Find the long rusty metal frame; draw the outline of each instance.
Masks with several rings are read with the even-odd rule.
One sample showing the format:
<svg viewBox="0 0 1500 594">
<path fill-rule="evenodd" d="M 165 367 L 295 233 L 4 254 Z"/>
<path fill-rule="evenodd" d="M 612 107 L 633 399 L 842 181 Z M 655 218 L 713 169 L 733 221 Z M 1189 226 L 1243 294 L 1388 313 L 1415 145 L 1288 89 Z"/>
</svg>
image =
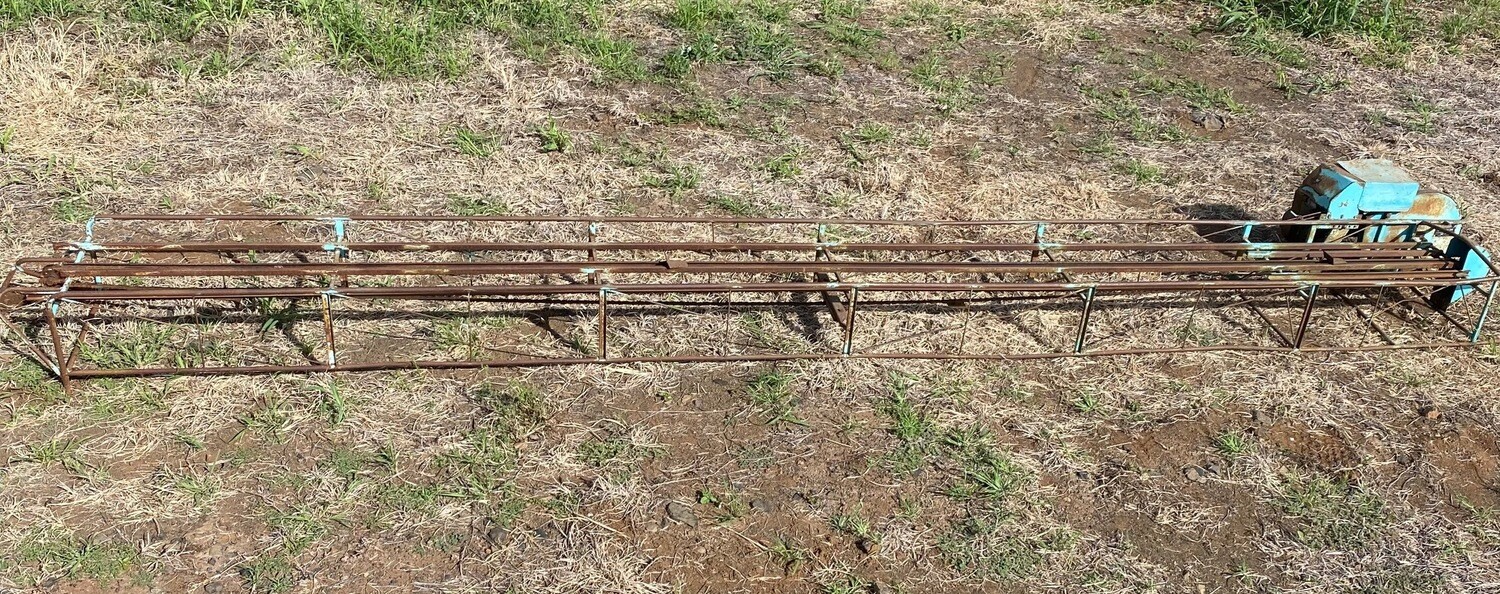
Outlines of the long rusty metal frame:
<svg viewBox="0 0 1500 594">
<path fill-rule="evenodd" d="M 1427 349 L 1481 344 L 1500 279 L 1486 256 L 1492 275 L 1467 278 L 1430 238 L 1464 239 L 1461 225 L 1450 221 L 1392 220 L 1143 220 L 913 221 L 745 218 L 583 217 L 399 217 L 395 216 L 119 215 L 90 219 L 83 240 L 55 243 L 55 257 L 23 259 L 8 272 L 0 289 L 5 325 L 27 354 L 55 373 L 64 385 L 86 378 L 506 367 L 552 365 L 907 358 L 1003 360 L 1215 351 L 1316 352 Z M 338 357 L 336 301 L 371 300 L 500 300 L 577 305 L 588 303 L 597 308 L 597 343 L 591 357 L 346 362 Z M 317 301 L 325 334 L 321 357 L 306 364 L 188 367 L 78 368 L 79 353 L 101 308 L 147 303 L 205 300 L 237 302 L 265 298 L 308 299 Z M 695 296 L 720 295 L 731 304 L 737 294 L 819 295 L 843 335 L 839 351 L 633 356 L 611 352 L 610 317 L 622 300 L 634 297 L 658 304 Z M 1042 352 L 970 353 L 857 350 L 858 315 L 866 307 L 1076 297 L 1081 311 L 1070 349 Z M 1091 316 L 1103 295 L 1182 295 L 1191 293 L 1228 294 L 1253 309 L 1277 338 L 1277 343 L 1090 350 Z M 1366 317 L 1386 342 L 1349 347 L 1308 344 L 1314 312 L 1323 295 L 1373 290 L 1434 291 L 1472 286 L 1484 303 L 1470 326 L 1443 314 L 1466 333 L 1465 340 L 1398 343 Z M 241 222 L 328 225 L 329 241 L 97 241 L 96 232 L 102 225 L 133 221 L 169 223 Z M 469 224 L 480 222 L 577 226 L 577 241 L 351 241 L 351 227 L 361 222 Z M 831 227 L 850 227 L 966 230 L 1015 229 L 1028 231 L 1032 241 L 962 241 L 848 242 L 829 239 Z M 1299 226 L 1348 229 L 1397 227 L 1408 241 L 1314 243 L 1254 242 L 1251 233 Z M 1048 241 L 1059 229 L 1091 226 L 1137 229 L 1195 228 L 1204 241 Z M 605 225 L 704 225 L 711 237 L 706 241 L 600 241 Z M 355 254 L 547 254 L 547 260 L 357 262 Z M 1299 320 L 1290 337 L 1256 306 L 1251 296 L 1299 295 L 1303 301 Z M 720 241 L 723 228 L 806 226 L 809 241 Z M 362 285 L 363 280 L 390 277 L 416 278 L 415 286 Z M 256 254 L 293 254 L 296 262 L 244 262 Z M 1116 253 L 1132 256 L 1068 261 L 1058 256 Z M 683 275 L 730 276 L 731 281 L 680 282 Z M 63 305 L 87 305 L 89 314 L 76 319 L 63 314 Z M 1136 275 L 1136 279 L 1078 280 L 1088 274 Z M 80 328 L 69 346 L 60 327 L 76 321 Z M 228 279 L 257 283 L 280 282 L 277 286 L 229 286 Z M 906 275 L 899 279 L 848 279 L 861 275 Z M 40 324 L 46 329 L 43 345 L 30 342 Z M 646 280 L 610 283 L 613 274 Z M 925 299 L 900 299 L 906 293 L 936 295 Z M 656 260 L 638 257 L 642 253 L 666 255 Z M 674 256 L 686 253 L 705 257 L 688 260 Z M 698 300 L 677 305 L 713 306 Z M 201 262 L 206 255 L 230 261 Z M 988 259 L 1010 254 L 1027 259 Z"/>
</svg>

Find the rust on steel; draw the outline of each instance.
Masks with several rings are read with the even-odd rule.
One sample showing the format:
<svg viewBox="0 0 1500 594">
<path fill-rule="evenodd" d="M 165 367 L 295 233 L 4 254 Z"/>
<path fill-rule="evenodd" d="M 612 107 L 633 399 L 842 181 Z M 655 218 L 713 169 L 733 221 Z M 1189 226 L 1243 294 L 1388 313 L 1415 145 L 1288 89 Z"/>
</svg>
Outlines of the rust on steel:
<svg viewBox="0 0 1500 594">
<path fill-rule="evenodd" d="M 11 346 L 53 372 L 64 384 L 84 378 L 646 363 L 809 360 L 846 358 L 1017 359 L 1218 351 L 1319 352 L 1457 347 L 1480 344 L 1498 278 L 1466 274 L 1433 237 L 1461 239 L 1461 222 L 1417 220 L 1194 220 L 1144 219 L 917 221 L 797 218 L 436 216 L 146 215 L 95 216 L 81 238 L 52 242 L 53 255 L 16 261 L 0 285 L 0 303 Z M 345 301 L 371 307 L 462 301 L 531 304 L 592 317 L 591 352 L 562 357 L 517 353 L 449 360 L 414 357 L 361 361 L 338 331 Z M 251 306 L 252 301 L 306 299 L 322 343 L 306 350 L 304 363 L 245 361 L 241 364 L 143 361 L 131 366 L 90 364 L 82 353 L 100 338 L 96 326 L 122 317 L 162 324 L 184 323 L 164 310 L 186 301 L 262 317 L 275 315 Z M 827 352 L 630 352 L 612 318 L 755 307 L 808 310 L 822 307 L 837 335 Z M 995 352 L 888 349 L 901 337 L 874 336 L 881 326 L 862 321 L 881 312 L 940 305 L 971 312 L 997 303 L 1034 303 L 1071 309 L 1076 323 L 1056 348 Z M 1120 295 L 1183 300 L 1195 295 L 1221 295 L 1253 312 L 1272 340 L 1262 344 L 1111 346 L 1093 327 L 1101 307 Z M 1354 301 L 1397 293 L 1406 301 L 1459 287 L 1481 293 L 1483 309 L 1464 323 L 1463 312 L 1439 311 L 1461 331 L 1457 339 L 1398 342 Z M 1315 312 L 1336 303 L 1350 306 L 1382 336 L 1382 343 L 1320 344 Z M 1340 229 L 1342 239 L 1330 244 L 1279 240 L 1307 229 Z M 1295 299 L 1292 313 L 1279 322 L 1256 301 L 1274 298 Z M 1392 241 L 1360 241 L 1371 227 L 1387 227 Z M 1271 241 L 1251 241 L 1252 233 L 1273 236 Z"/>
</svg>

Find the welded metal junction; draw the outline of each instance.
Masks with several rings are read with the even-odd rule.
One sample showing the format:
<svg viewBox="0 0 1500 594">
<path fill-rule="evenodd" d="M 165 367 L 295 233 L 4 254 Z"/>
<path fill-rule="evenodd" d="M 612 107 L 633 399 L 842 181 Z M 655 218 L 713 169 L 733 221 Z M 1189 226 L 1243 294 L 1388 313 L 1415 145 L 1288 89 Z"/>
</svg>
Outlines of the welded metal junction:
<svg viewBox="0 0 1500 594">
<path fill-rule="evenodd" d="M 612 217 L 163 216 L 119 215 L 93 218 L 80 240 L 55 243 L 53 256 L 19 261 L 0 288 L 8 341 L 67 382 L 81 378 L 410 369 L 450 369 L 567 364 L 733 361 L 856 358 L 1016 359 L 1202 351 L 1352 351 L 1480 344 L 1498 280 L 1483 250 L 1454 257 L 1452 244 L 1472 246 L 1457 221 L 1405 219 L 969 221 L 925 221 Z M 1477 274 L 1467 258 L 1483 260 L 1485 274 Z"/>
</svg>

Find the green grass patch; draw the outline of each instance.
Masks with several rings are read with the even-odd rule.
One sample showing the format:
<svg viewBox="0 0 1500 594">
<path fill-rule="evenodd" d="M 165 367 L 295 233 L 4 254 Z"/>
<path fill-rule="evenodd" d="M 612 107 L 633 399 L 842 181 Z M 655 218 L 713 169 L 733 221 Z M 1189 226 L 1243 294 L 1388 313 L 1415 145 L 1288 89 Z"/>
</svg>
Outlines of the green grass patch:
<svg viewBox="0 0 1500 594">
<path fill-rule="evenodd" d="M 643 443 L 630 435 L 620 423 L 612 423 L 607 429 L 597 434 L 590 435 L 578 448 L 579 457 L 587 464 L 594 467 L 604 467 L 616 464 L 634 465 L 645 459 L 660 456 L 665 449 L 657 443 Z"/>
<path fill-rule="evenodd" d="M 68 223 L 80 223 L 87 220 L 94 215 L 97 209 L 90 204 L 84 195 L 74 192 L 65 192 L 53 205 L 53 216 L 60 221 Z"/>
<path fill-rule="evenodd" d="M 1414 40 L 1430 34 L 1427 28 L 1403 0 L 1210 0 L 1220 11 L 1218 29 L 1234 34 L 1242 47 L 1288 66 L 1298 67 L 1306 62 L 1303 53 L 1278 39 L 1278 35 L 1283 32 L 1320 40 L 1342 37 L 1360 38 L 1373 42 L 1375 49 L 1360 56 L 1366 62 L 1394 66 L 1411 51 Z"/>
<path fill-rule="evenodd" d="M 291 12 L 301 17 L 324 36 L 331 48 L 336 61 L 342 65 L 366 67 L 382 77 L 425 78 L 452 77 L 461 74 L 470 60 L 467 51 L 458 43 L 456 30 L 460 21 L 447 11 L 402 10 L 392 6 L 369 5 L 355 0 L 301 0 L 292 5 Z"/>
<path fill-rule="evenodd" d="M 189 41 L 207 28 L 240 21 L 250 16 L 257 7 L 256 0 L 127 0 L 124 10 L 126 18 L 147 25 L 148 36 L 154 39 L 168 39 L 180 41 Z"/>
<path fill-rule="evenodd" d="M 35 19 L 48 18 L 61 19 L 84 14 L 89 9 L 83 0 L 0 0 L 0 30 L 16 27 Z"/>
<path fill-rule="evenodd" d="M 544 153 L 551 152 L 567 152 L 572 148 L 573 144 L 571 135 L 557 124 L 555 120 L 549 118 L 546 122 L 537 126 L 534 132 L 540 143 L 539 151 Z"/>
<path fill-rule="evenodd" d="M 716 194 L 707 199 L 708 204 L 728 214 L 739 217 L 753 216 L 759 212 L 759 208 L 753 203 L 740 196 L 724 194 Z"/>
<path fill-rule="evenodd" d="M 76 473 L 81 473 L 88 468 L 78 451 L 86 441 L 80 439 L 55 437 L 49 440 L 29 445 L 24 453 L 19 457 L 19 461 L 32 462 L 44 465 L 54 465 L 62 467 Z"/>
<path fill-rule="evenodd" d="M 929 458 L 938 452 L 937 439 L 940 428 L 925 409 L 919 406 L 909 394 L 917 379 L 904 374 L 896 374 L 890 379 L 891 395 L 876 403 L 876 412 L 888 420 L 887 431 L 899 441 L 896 449 L 884 457 L 884 464 L 893 474 L 904 475 L 913 473 L 929 464 Z"/>
<path fill-rule="evenodd" d="M 133 324 L 118 334 L 101 338 L 97 343 L 84 346 L 81 350 L 81 355 L 85 361 L 107 368 L 132 368 L 160 366 L 164 358 L 173 350 L 169 344 L 176 333 L 176 329 L 170 325 L 142 322 Z"/>
<path fill-rule="evenodd" d="M 801 150 L 791 150 L 775 156 L 763 162 L 760 168 L 770 174 L 773 179 L 781 180 L 793 178 L 801 174 L 802 169 L 798 162 L 801 157 Z"/>
<path fill-rule="evenodd" d="M 285 407 L 285 402 L 277 398 L 270 398 L 260 407 L 243 414 L 237 419 L 245 431 L 249 431 L 259 434 L 265 439 L 275 442 L 281 441 L 292 424 L 290 413 Z"/>
<path fill-rule="evenodd" d="M 996 449 L 987 433 L 981 430 L 971 429 L 950 432 L 944 441 L 950 448 L 951 455 L 959 459 L 962 466 L 960 480 L 945 491 L 948 496 L 961 501 L 982 501 L 992 503 L 1002 503 L 1017 494 L 1035 480 L 1033 473 Z"/>
<path fill-rule="evenodd" d="M 784 79 L 812 64 L 812 56 L 799 42 L 790 19 L 792 3 L 774 0 L 678 0 L 663 16 L 663 20 L 683 37 L 681 45 L 663 58 L 660 70 L 669 76 L 680 77 L 689 73 L 695 64 L 727 61 L 757 66 L 763 75 L 775 80 Z"/>
<path fill-rule="evenodd" d="M 1292 537 L 1298 542 L 1311 548 L 1322 550 L 1359 550 L 1377 541 L 1389 519 L 1384 502 L 1377 496 L 1348 483 L 1321 476 L 1291 476 L 1279 486 L 1276 502 L 1284 512 L 1299 522 Z"/>
<path fill-rule="evenodd" d="M 830 526 L 836 531 L 859 538 L 873 538 L 875 534 L 872 521 L 858 510 L 846 511 L 834 514 L 830 519 Z"/>
<path fill-rule="evenodd" d="M 268 519 L 268 524 L 280 540 L 282 549 L 290 554 L 296 554 L 305 550 L 315 542 L 330 533 L 338 519 L 329 517 L 321 510 L 308 506 L 298 506 L 289 510 L 273 512 Z"/>
<path fill-rule="evenodd" d="M 869 162 L 872 158 L 872 151 L 874 147 L 889 143 L 894 137 L 894 132 L 887 126 L 878 122 L 866 122 L 839 135 L 838 140 L 839 145 L 848 153 L 855 163 L 862 164 Z"/>
<path fill-rule="evenodd" d="M 696 189 L 702 180 L 702 169 L 695 165 L 670 161 L 663 157 L 656 160 L 653 165 L 653 172 L 646 174 L 642 179 L 642 183 L 647 187 L 665 190 L 674 196 L 689 190 Z"/>
<path fill-rule="evenodd" d="M 447 204 L 449 211 L 456 215 L 468 217 L 485 216 L 502 216 L 511 214 L 511 207 L 499 197 L 463 195 L 454 194 L 449 196 Z M 451 346 L 458 343 L 450 341 L 446 345 Z"/>
<path fill-rule="evenodd" d="M 812 558 L 810 552 L 788 537 L 777 537 L 767 548 L 767 553 L 773 562 L 779 566 L 785 574 L 790 575 L 795 573 Z"/>
<path fill-rule="evenodd" d="M 1138 185 L 1151 185 L 1164 183 L 1166 179 L 1165 170 L 1161 166 L 1136 159 L 1130 159 L 1116 164 L 1115 169 L 1119 172 L 1133 178 Z"/>
<path fill-rule="evenodd" d="M 545 420 L 548 410 L 543 394 L 537 389 L 527 384 L 514 382 L 504 384 L 484 382 L 470 392 L 470 397 L 475 404 L 487 414 L 491 426 L 500 431 L 514 435 L 519 435 L 531 431 Z"/>
<path fill-rule="evenodd" d="M 970 576 L 1001 581 L 1017 581 L 1036 575 L 1046 566 L 1049 557 L 1071 551 L 1076 548 L 1079 538 L 1077 533 L 1067 528 L 1052 528 L 1044 530 L 1028 530 L 1018 527 L 1006 516 L 976 515 L 957 522 L 949 532 L 939 538 L 938 548 L 944 560 L 955 570 Z"/>
<path fill-rule="evenodd" d="M 767 424 L 777 424 L 786 423 L 804 425 L 808 424 L 797 415 L 799 400 L 791 390 L 790 385 L 794 378 L 791 374 L 778 370 L 768 370 L 755 375 L 746 385 L 746 395 L 750 402 L 758 411 Z"/>
<path fill-rule="evenodd" d="M 45 403 L 55 403 L 66 399 L 66 395 L 61 388 L 60 384 L 50 370 L 29 359 L 21 359 L 0 371 L 0 376 L 6 385 L 23 393 L 40 399 Z"/>
<path fill-rule="evenodd" d="M 13 558 L 29 570 L 33 570 L 42 575 L 61 575 L 69 580 L 89 579 L 103 585 L 136 573 L 137 582 L 149 582 L 149 574 L 138 551 L 124 542 L 77 537 L 58 528 L 44 528 L 28 532 L 15 547 Z"/>
<path fill-rule="evenodd" d="M 697 494 L 697 503 L 709 506 L 713 509 L 715 523 L 725 524 L 746 516 L 751 510 L 750 506 L 740 493 L 728 488 L 721 490 L 706 487 L 699 490 Z"/>
<path fill-rule="evenodd" d="M 481 27 L 504 35 L 517 50 L 528 57 L 539 62 L 549 61 L 562 52 L 569 52 L 584 58 L 598 68 L 605 79 L 632 81 L 645 79 L 649 71 L 636 43 L 615 35 L 609 29 L 611 4 L 600 0 L 520 0 L 505 2 L 493 0 L 418 0 L 454 21 Z"/>
<path fill-rule="evenodd" d="M 665 106 L 654 113 L 651 119 L 660 123 L 670 125 L 693 123 L 712 128 L 721 128 L 726 125 L 725 111 L 737 109 L 737 105 L 729 104 L 706 97 L 695 95 L 670 101 Z"/>
<path fill-rule="evenodd" d="M 271 594 L 280 594 L 291 591 L 300 580 L 300 573 L 293 565 L 288 555 L 280 551 L 267 554 L 241 565 L 238 569 L 241 578 L 246 587 L 252 592 Z"/>
<path fill-rule="evenodd" d="M 463 128 L 455 128 L 449 143 L 460 153 L 471 156 L 485 158 L 492 156 L 502 140 L 499 137 L 485 132 Z"/>
</svg>

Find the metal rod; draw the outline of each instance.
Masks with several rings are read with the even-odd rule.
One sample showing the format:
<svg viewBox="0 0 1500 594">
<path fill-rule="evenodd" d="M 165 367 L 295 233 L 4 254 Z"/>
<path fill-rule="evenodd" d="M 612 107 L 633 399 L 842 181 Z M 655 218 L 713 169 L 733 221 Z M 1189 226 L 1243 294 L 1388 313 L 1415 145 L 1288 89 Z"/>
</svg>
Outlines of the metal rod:
<svg viewBox="0 0 1500 594">
<path fill-rule="evenodd" d="M 1311 254 L 1327 251 L 1397 255 L 1416 255 L 1425 253 L 1417 242 L 1308 244 L 1300 243 L 1151 243 L 1090 242 L 1046 244 L 1041 242 L 1021 243 L 860 243 L 737 242 L 733 243 L 701 242 L 498 243 L 484 242 L 344 242 L 330 243 L 300 242 L 261 243 L 249 242 L 102 243 L 57 242 L 52 247 L 61 252 L 86 251 L 92 253 L 130 252 L 145 253 L 284 253 L 331 251 L 341 253 L 351 250 L 371 252 L 521 252 L 544 251 L 584 252 L 592 261 L 599 252 L 632 251 L 754 252 L 846 252 L 869 251 L 913 252 L 989 251 L 1000 252 L 1029 252 L 1034 262 L 1042 249 L 1053 252 L 1125 251 L 1160 252 L 1211 252 L 1289 254 Z"/>
<path fill-rule="evenodd" d="M 847 283 L 719 283 L 689 284 L 671 283 L 520 285 L 421 286 L 403 287 L 354 287 L 339 290 L 341 297 L 375 299 L 420 299 L 432 297 L 501 296 L 591 294 L 605 287 L 616 293 L 645 294 L 785 293 L 843 290 L 856 286 L 865 292 L 970 292 L 1073 293 L 1088 287 L 1077 283 L 1044 282 L 1030 283 Z M 316 287 L 280 287 L 272 288 L 152 288 L 97 291 L 78 289 L 63 290 L 34 288 L 24 291 L 12 288 L 29 303 L 58 299 L 81 302 L 102 301 L 283 298 L 316 298 L 324 289 Z M 1166 294 L 1196 290 L 1217 291 L 1278 290 L 1304 288 L 1308 284 L 1303 278 L 1289 277 L 1285 280 L 1237 280 L 1100 282 L 1089 285 L 1114 293 L 1149 293 Z M 1460 283 L 1449 280 L 1342 280 L 1316 279 L 1325 288 L 1366 289 L 1393 287 L 1446 287 L 1498 280 L 1493 277 Z"/>
<path fill-rule="evenodd" d="M 847 314 L 844 321 L 844 341 L 842 350 L 842 354 L 847 357 L 853 355 L 853 347 L 855 324 L 855 315 L 860 289 L 856 287 L 852 287 L 847 290 L 848 296 L 848 303 Z"/>
<path fill-rule="evenodd" d="M 1150 273 L 1245 274 L 1261 273 L 1274 274 L 1438 270 L 1452 273 L 1451 263 L 1434 259 L 1369 260 L 1338 263 L 1307 261 L 1254 262 L 1246 261 L 1137 262 L 1133 261 L 1055 261 L 1039 264 L 1024 262 L 904 262 L 815 261 L 745 262 L 723 261 L 620 261 L 467 263 L 461 262 L 388 264 L 384 263 L 110 264 L 64 264 L 45 267 L 42 278 L 50 283 L 61 279 L 95 277 L 286 277 L 332 275 L 367 276 L 413 276 L 543 274 L 594 274 L 606 272 L 625 274 L 662 274 L 723 273 L 752 274 L 871 273 L 965 273 L 986 272 L 1020 274 L 1069 274 L 1146 272 Z"/>
<path fill-rule="evenodd" d="M 1306 301 L 1303 309 L 1301 318 L 1294 342 L 1294 349 L 1302 349 L 1307 331 L 1312 317 L 1314 304 L 1319 290 L 1319 285 L 1314 284 L 1309 286 L 1306 295 Z"/>
<path fill-rule="evenodd" d="M 64 391 L 68 392 L 72 389 L 69 374 L 69 359 L 65 356 L 56 313 L 56 302 L 46 304 L 44 310 L 53 348 L 55 365 L 53 370 L 58 377 Z"/>
<path fill-rule="evenodd" d="M 331 298 L 329 294 L 325 292 L 322 296 L 321 301 L 323 322 L 325 335 L 325 362 L 331 367 L 337 366 L 336 346 L 333 322 L 332 323 L 331 302 Z"/>
<path fill-rule="evenodd" d="M 1083 352 L 1087 335 L 1088 328 L 1092 313 L 1096 288 L 1091 286 L 1085 290 L 1084 305 L 1078 326 L 1074 349 L 1075 354 Z"/>
<path fill-rule="evenodd" d="M 336 219 L 356 221 L 403 222 L 453 222 L 584 223 L 596 221 L 606 223 L 658 223 L 747 224 L 810 224 L 933 227 L 1026 226 L 1042 223 L 1050 225 L 1208 225 L 1237 227 L 1250 224 L 1277 227 L 1319 227 L 1328 225 L 1330 221 L 1314 219 L 1264 220 L 1104 219 L 946 220 L 830 219 L 822 218 L 720 217 L 589 216 L 585 217 L 529 216 L 413 216 L 344 214 L 340 215 L 272 215 L 226 214 L 198 215 L 143 214 L 109 214 L 96 216 L 95 221 L 266 221 L 275 222 L 298 221 L 329 221 Z M 1336 222 L 1340 226 L 1406 226 L 1417 224 L 1436 226 L 1460 225 L 1463 221 L 1431 219 L 1343 219 Z"/>
<path fill-rule="evenodd" d="M 1278 339 L 1280 343 L 1289 347 L 1293 346 L 1292 341 L 1280 330 L 1272 319 L 1251 300 L 1245 299 L 1244 304 L 1263 321 L 1266 325 Z"/>
<path fill-rule="evenodd" d="M 1477 344 L 1481 339 L 1484 328 L 1491 311 L 1497 290 L 1500 289 L 1500 281 L 1491 281 L 1486 298 L 1478 319 L 1473 331 L 1470 336 L 1470 341 Z"/>
<path fill-rule="evenodd" d="M 608 360 L 608 311 L 607 313 L 608 299 L 607 297 L 609 289 L 605 288 L 600 288 L 598 294 L 598 313 L 599 321 L 598 325 L 597 348 L 598 358 L 601 360 Z"/>
<path fill-rule="evenodd" d="M 1345 294 L 1339 292 L 1338 296 L 1344 303 L 1352 308 L 1361 319 L 1365 320 L 1370 327 L 1384 340 L 1389 344 L 1393 344 L 1396 342 L 1378 323 L 1375 318 L 1375 314 L 1367 314 L 1359 305 L 1355 303 Z"/>
</svg>

